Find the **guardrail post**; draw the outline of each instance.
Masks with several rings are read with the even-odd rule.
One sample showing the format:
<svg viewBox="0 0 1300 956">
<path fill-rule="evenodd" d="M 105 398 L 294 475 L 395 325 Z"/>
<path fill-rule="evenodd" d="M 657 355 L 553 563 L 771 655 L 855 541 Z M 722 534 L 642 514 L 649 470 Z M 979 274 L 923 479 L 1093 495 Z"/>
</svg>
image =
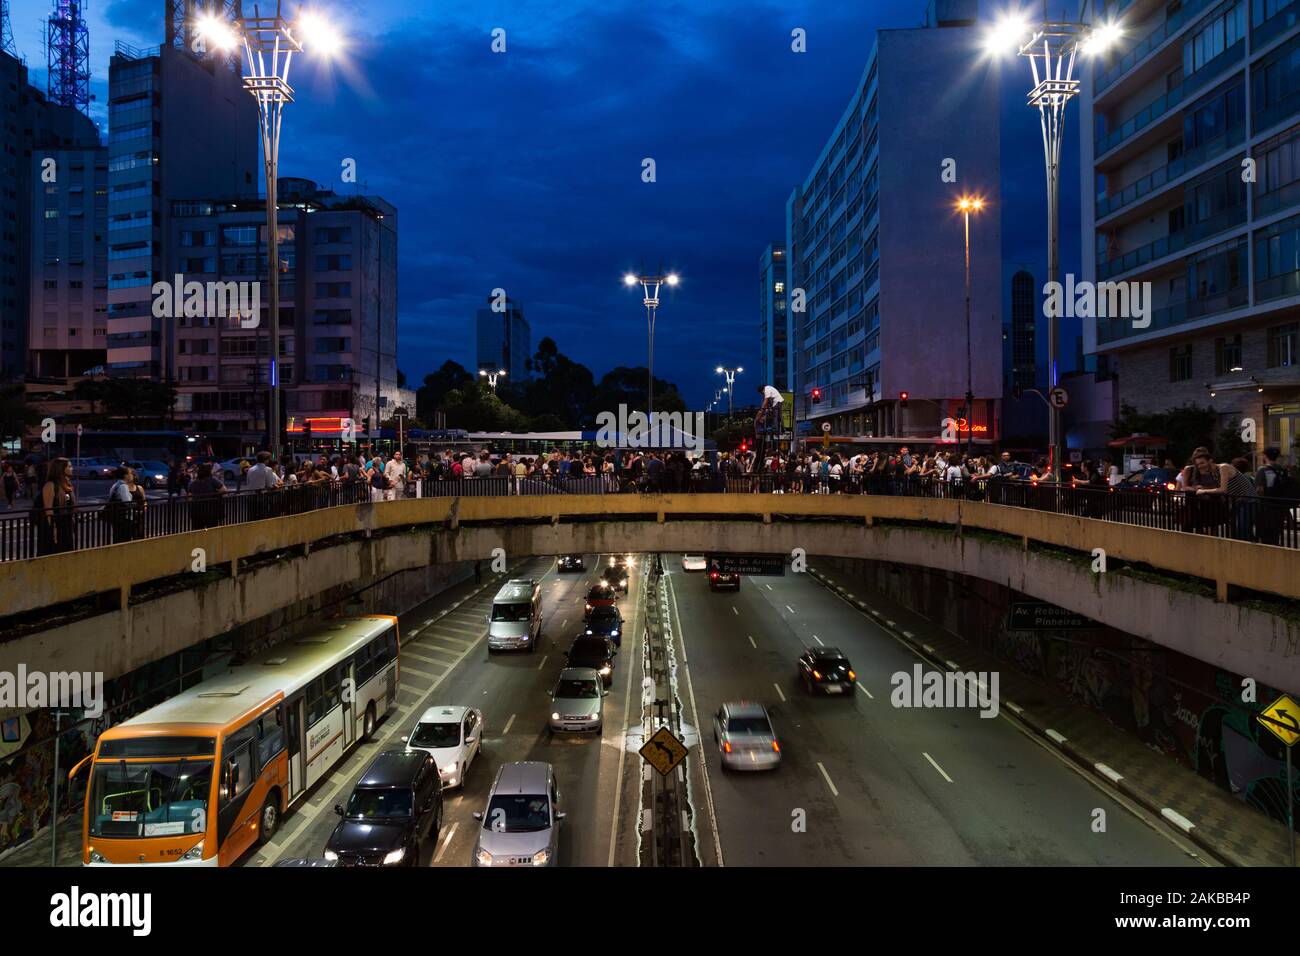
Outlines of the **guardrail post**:
<svg viewBox="0 0 1300 956">
<path fill-rule="evenodd" d="M 1228 582 L 1221 578 L 1216 580 L 1215 584 L 1216 588 L 1216 592 L 1215 599 L 1217 603 L 1228 603 Z"/>
</svg>

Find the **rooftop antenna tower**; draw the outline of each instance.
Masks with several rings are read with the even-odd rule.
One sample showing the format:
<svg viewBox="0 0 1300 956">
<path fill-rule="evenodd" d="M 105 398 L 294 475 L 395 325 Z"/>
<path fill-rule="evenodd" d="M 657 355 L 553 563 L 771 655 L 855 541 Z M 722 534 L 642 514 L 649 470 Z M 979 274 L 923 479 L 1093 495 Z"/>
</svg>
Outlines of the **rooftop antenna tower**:
<svg viewBox="0 0 1300 956">
<path fill-rule="evenodd" d="M 46 41 L 47 65 L 47 94 L 51 101 L 87 113 L 91 98 L 90 89 L 89 47 L 88 30 L 82 15 L 83 0 L 54 0 L 54 7 L 47 22 Z"/>
<path fill-rule="evenodd" d="M 8 0 L 0 0 L 0 51 L 8 54 L 20 60 L 14 41 L 11 26 L 8 4 Z"/>
</svg>

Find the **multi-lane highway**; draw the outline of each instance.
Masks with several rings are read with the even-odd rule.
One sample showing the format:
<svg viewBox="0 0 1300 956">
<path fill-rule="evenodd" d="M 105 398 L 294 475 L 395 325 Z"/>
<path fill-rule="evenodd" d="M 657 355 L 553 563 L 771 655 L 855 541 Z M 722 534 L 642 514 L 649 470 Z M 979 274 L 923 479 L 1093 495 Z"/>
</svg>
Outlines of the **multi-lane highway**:
<svg viewBox="0 0 1300 956">
<path fill-rule="evenodd" d="M 711 592 L 702 573 L 683 573 L 679 554 L 663 556 L 684 718 L 700 728 L 704 761 L 690 760 L 690 779 L 698 852 L 705 865 L 1196 865 L 1191 846 L 1162 824 L 1097 785 L 1005 717 L 983 718 L 973 709 L 895 708 L 891 703 L 891 675 L 911 671 L 919 659 L 863 615 L 805 574 L 744 579 L 740 591 Z M 436 599 L 403 618 L 402 685 L 398 706 L 370 743 L 364 744 L 289 816 L 272 844 L 246 860 L 261 866 L 292 857 L 319 857 L 337 818 L 333 812 L 374 755 L 387 746 L 399 746 L 423 710 L 432 705 L 468 705 L 484 711 L 486 749 L 470 769 L 464 789 L 447 792 L 442 835 L 425 853 L 426 865 L 469 865 L 478 825 L 471 813 L 483 809 L 495 770 L 507 761 L 538 760 L 554 764 L 565 811 L 559 865 L 636 865 L 641 814 L 641 757 L 624 745 L 624 729 L 641 727 L 641 651 L 646 561 L 639 555 L 622 606 L 625 638 L 606 705 L 603 737 L 548 738 L 549 693 L 563 664 L 562 654 L 581 626 L 584 596 L 607 560 L 588 554 L 584 573 L 560 573 L 550 559 L 529 560 L 510 573 L 542 580 L 545 636 L 535 653 L 487 655 L 484 622 L 498 583 L 491 583 L 448 613 L 449 599 Z M 772 773 L 723 772 L 711 734 L 712 715 L 721 701 L 752 699 L 768 706 L 782 743 L 783 764 Z M 796 677 L 795 660 L 805 645 L 842 648 L 857 672 L 857 692 L 848 698 L 807 697 Z"/>
</svg>

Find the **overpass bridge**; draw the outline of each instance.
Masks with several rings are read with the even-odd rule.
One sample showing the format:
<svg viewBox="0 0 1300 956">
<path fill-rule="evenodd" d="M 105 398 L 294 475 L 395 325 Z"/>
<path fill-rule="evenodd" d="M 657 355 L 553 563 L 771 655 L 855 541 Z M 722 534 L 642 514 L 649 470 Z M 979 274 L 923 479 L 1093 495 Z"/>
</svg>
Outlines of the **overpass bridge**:
<svg viewBox="0 0 1300 956">
<path fill-rule="evenodd" d="M 1078 504 L 1046 511 L 1038 498 L 1009 505 L 960 497 L 895 494 L 769 494 L 747 486 L 721 493 L 610 494 L 603 484 L 561 494 L 488 494 L 490 486 L 464 482 L 456 488 L 477 493 L 333 504 L 300 513 L 259 518 L 267 509 L 246 511 L 244 521 L 0 564 L 0 669 L 96 670 L 111 678 L 319 595 L 375 588 L 405 578 L 417 589 L 439 568 L 500 557 L 510 560 L 565 553 L 731 551 L 877 561 L 949 572 L 999 584 L 1274 687 L 1300 690 L 1300 550 L 1126 522 L 1122 513 Z M 1106 571 L 1093 570 L 1104 553 Z"/>
</svg>

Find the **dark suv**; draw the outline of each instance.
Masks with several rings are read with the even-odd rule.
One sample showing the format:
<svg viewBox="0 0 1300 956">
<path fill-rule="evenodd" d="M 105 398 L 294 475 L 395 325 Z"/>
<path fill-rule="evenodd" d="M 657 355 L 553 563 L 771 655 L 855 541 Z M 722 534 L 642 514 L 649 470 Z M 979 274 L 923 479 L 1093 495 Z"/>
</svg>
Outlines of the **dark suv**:
<svg viewBox="0 0 1300 956">
<path fill-rule="evenodd" d="M 389 750 L 379 754 L 361 776 L 346 805 L 336 805 L 335 810 L 343 819 L 335 828 L 326 845 L 324 857 L 343 866 L 419 866 L 423 839 L 436 843 L 442 820 L 442 794 L 440 774 L 433 756 L 424 751 Z"/>
<path fill-rule="evenodd" d="M 829 647 L 809 648 L 800 658 L 797 665 L 799 677 L 808 693 L 841 694 L 851 696 L 854 691 L 856 675 L 849 662 L 839 649 Z"/>
</svg>

